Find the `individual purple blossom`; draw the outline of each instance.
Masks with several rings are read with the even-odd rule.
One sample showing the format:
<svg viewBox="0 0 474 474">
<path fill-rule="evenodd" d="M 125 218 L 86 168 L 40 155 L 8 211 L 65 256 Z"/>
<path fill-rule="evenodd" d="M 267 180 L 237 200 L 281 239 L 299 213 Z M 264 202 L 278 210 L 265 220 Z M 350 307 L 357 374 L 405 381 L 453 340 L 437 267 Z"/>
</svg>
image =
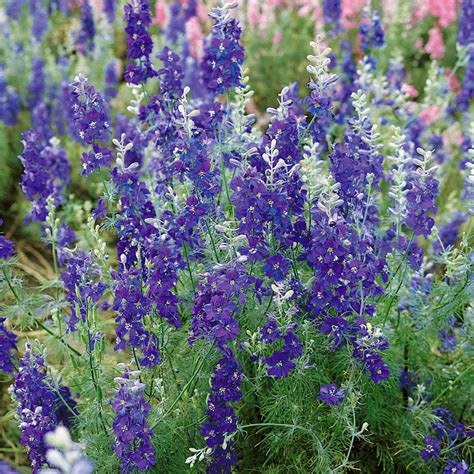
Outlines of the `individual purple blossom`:
<svg viewBox="0 0 474 474">
<path fill-rule="evenodd" d="M 463 461 L 458 462 L 454 460 L 449 460 L 447 465 L 444 470 L 444 474 L 469 474 L 469 466 L 466 461 L 462 460 Z"/>
<path fill-rule="evenodd" d="M 272 376 L 276 378 L 287 377 L 290 371 L 295 368 L 295 363 L 291 360 L 290 355 L 287 350 L 283 350 L 274 352 L 271 356 L 265 358 L 265 362 L 268 366 L 267 372 L 269 376 Z"/>
<path fill-rule="evenodd" d="M 56 241 L 56 249 L 58 261 L 59 266 L 63 266 L 66 262 L 70 256 L 70 250 L 67 246 L 74 244 L 76 237 L 74 230 L 63 222 L 62 222 L 57 230 Z"/>
<path fill-rule="evenodd" d="M 344 400 L 345 394 L 345 388 L 339 387 L 335 384 L 328 384 L 320 386 L 320 393 L 318 397 L 319 400 L 328 405 L 333 405 L 335 406 L 340 404 Z"/>
<path fill-rule="evenodd" d="M 297 336 L 292 330 L 288 330 L 286 334 L 283 337 L 284 344 L 283 346 L 283 350 L 286 351 L 290 358 L 294 359 L 302 356 L 303 346 Z"/>
<path fill-rule="evenodd" d="M 469 474 L 469 466 L 466 461 L 463 460 L 459 462 L 454 460 L 449 460 L 448 463 L 443 472 L 445 474 Z"/>
<path fill-rule="evenodd" d="M 102 147 L 94 143 L 92 146 L 92 151 L 83 153 L 81 158 L 82 162 L 82 168 L 81 175 L 88 175 L 92 173 L 101 167 L 108 168 L 114 159 L 114 155 L 111 149 L 107 147 Z"/>
<path fill-rule="evenodd" d="M 15 254 L 15 247 L 13 243 L 8 239 L 3 236 L 0 235 L 0 259 L 4 260 L 10 257 Z M 3 220 L 4 219 L 0 218 L 0 226 L 3 225 Z"/>
<path fill-rule="evenodd" d="M 344 334 L 349 326 L 349 324 L 344 318 L 336 316 L 333 317 L 329 316 L 324 319 L 324 320 L 318 329 L 322 332 L 320 333 L 330 336 L 332 340 L 332 348 L 336 349 L 342 346 Z"/>
<path fill-rule="evenodd" d="M 86 253 L 82 249 L 73 253 L 66 264 L 66 270 L 60 275 L 66 290 L 66 300 L 71 304 L 71 315 L 67 322 L 68 331 L 76 331 L 78 322 L 86 322 L 88 312 L 92 305 L 97 304 L 107 288 L 107 284 L 103 282 L 99 266 L 93 261 L 92 252 Z"/>
<path fill-rule="evenodd" d="M 59 147 L 57 140 L 51 140 L 50 143 L 46 143 L 43 136 L 34 129 L 30 129 L 22 134 L 23 143 L 24 149 L 19 158 L 24 168 L 21 180 L 21 187 L 27 198 L 31 201 L 33 206 L 32 213 L 32 217 L 34 221 L 44 221 L 48 213 L 47 203 L 49 198 L 53 198 L 53 204 L 57 207 L 63 203 L 65 189 L 70 179 L 70 165 L 65 150 Z"/>
<path fill-rule="evenodd" d="M 266 259 L 264 264 L 263 269 L 267 277 L 272 278 L 277 281 L 283 280 L 287 276 L 290 265 L 290 262 L 285 258 L 281 255 L 277 254 Z"/>
<path fill-rule="evenodd" d="M 95 220 L 97 220 L 103 218 L 107 215 L 108 210 L 106 202 L 107 201 L 103 198 L 99 198 L 97 202 L 97 206 L 92 211 L 92 215 Z"/>
<path fill-rule="evenodd" d="M 233 4 L 226 7 L 214 7 L 209 14 L 214 21 L 211 32 L 204 47 L 204 54 L 202 62 L 202 71 L 205 83 L 209 90 L 217 94 L 221 94 L 231 88 L 241 86 L 241 69 L 244 59 L 244 50 L 240 42 L 241 30 L 236 20 L 230 16 L 228 10 L 236 5 Z"/>
<path fill-rule="evenodd" d="M 436 439 L 431 436 L 426 436 L 424 439 L 424 448 L 420 451 L 420 455 L 425 462 L 431 459 L 440 455 L 440 442 Z"/>
<path fill-rule="evenodd" d="M 15 254 L 15 247 L 13 243 L 8 239 L 3 236 L 0 235 L 0 259 L 6 259 L 10 257 Z"/>
<path fill-rule="evenodd" d="M 266 342 L 271 344 L 281 337 L 281 333 L 277 324 L 276 320 L 272 318 L 268 318 L 267 322 L 260 331 L 261 339 Z"/>
<path fill-rule="evenodd" d="M 0 371 L 7 373 L 12 373 L 14 366 L 14 356 L 13 351 L 17 351 L 17 342 L 18 338 L 14 333 L 6 328 L 4 323 L 7 319 L 0 317 Z"/>
<path fill-rule="evenodd" d="M 115 418 L 112 425 L 115 438 L 114 451 L 119 458 L 121 472 L 127 473 L 136 470 L 143 472 L 153 467 L 156 463 L 152 442 L 153 432 L 148 423 L 148 417 L 151 410 L 150 404 L 145 401 L 144 394 L 146 386 L 137 379 L 137 374 L 125 369 L 123 376 L 115 379 L 119 386 L 118 391 L 111 400 L 111 404 L 115 412 Z"/>
<path fill-rule="evenodd" d="M 26 353 L 19 363 L 20 367 L 15 377 L 12 393 L 18 404 L 17 411 L 20 422 L 19 426 L 21 433 L 20 441 L 26 448 L 32 463 L 33 474 L 37 474 L 46 460 L 46 447 L 43 436 L 59 425 L 70 426 L 73 418 L 77 414 L 76 403 L 72 398 L 69 389 L 64 386 L 60 386 L 50 379 L 43 357 L 33 353 L 30 344 L 26 344 Z"/>
</svg>

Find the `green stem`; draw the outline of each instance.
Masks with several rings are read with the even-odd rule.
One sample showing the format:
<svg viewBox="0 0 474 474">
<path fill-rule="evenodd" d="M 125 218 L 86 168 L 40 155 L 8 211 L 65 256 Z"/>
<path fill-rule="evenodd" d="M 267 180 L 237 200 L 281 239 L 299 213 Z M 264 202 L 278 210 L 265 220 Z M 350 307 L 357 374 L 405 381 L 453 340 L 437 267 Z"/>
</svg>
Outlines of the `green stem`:
<svg viewBox="0 0 474 474">
<path fill-rule="evenodd" d="M 196 292 L 196 288 L 193 276 L 191 269 L 188 253 L 187 248 L 185 243 L 183 246 L 183 251 L 185 259 L 187 266 L 188 271 L 193 289 L 194 292 Z"/>
<path fill-rule="evenodd" d="M 205 224 L 210 238 L 211 244 L 216 260 L 218 263 L 220 262 L 215 244 L 212 234 L 210 230 L 209 224 L 207 220 L 205 220 Z"/>
<path fill-rule="evenodd" d="M 187 389 L 198 375 L 205 362 L 207 361 L 208 357 L 214 346 L 213 343 L 209 349 L 206 353 L 201 359 L 195 368 L 191 377 L 171 405 L 164 414 L 162 418 L 166 418 L 171 412 L 187 390 Z M 161 420 L 159 420 L 153 424 L 151 428 L 153 430 L 159 424 Z"/>
<path fill-rule="evenodd" d="M 314 114 L 309 123 L 301 136 L 298 141 L 298 147 L 301 145 L 305 138 L 313 123 L 316 119 L 316 114 L 315 116 Z"/>
<path fill-rule="evenodd" d="M 52 237 L 52 248 L 53 266 L 56 279 L 57 280 L 59 280 L 59 270 L 56 249 L 56 244 L 55 239 L 56 238 Z M 62 336 L 63 332 L 62 328 L 62 324 L 60 312 L 59 307 L 56 310 L 56 317 L 58 325 L 59 331 L 59 335 Z M 59 296 L 59 289 L 57 286 L 55 294 L 56 304 L 58 304 Z"/>
</svg>

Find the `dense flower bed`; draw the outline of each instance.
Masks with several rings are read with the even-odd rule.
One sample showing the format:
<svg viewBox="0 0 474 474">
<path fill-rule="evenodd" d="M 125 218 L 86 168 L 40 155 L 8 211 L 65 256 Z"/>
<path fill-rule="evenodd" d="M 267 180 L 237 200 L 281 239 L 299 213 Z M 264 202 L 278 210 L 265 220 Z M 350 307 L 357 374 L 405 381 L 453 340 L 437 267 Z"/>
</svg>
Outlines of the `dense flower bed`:
<svg viewBox="0 0 474 474">
<path fill-rule="evenodd" d="M 205 5 L 192 0 L 150 5 L 147 0 L 132 0 L 122 5 L 111 0 L 99 4 L 8 0 L 0 24 L 3 35 L 0 104 L 4 149 L 18 150 L 23 198 L 5 210 L 4 235 L 0 235 L 0 386 L 10 386 L 0 416 L 0 472 L 11 473 L 30 465 L 33 473 L 202 472 L 361 472 L 468 473 L 472 458 L 472 231 L 474 172 L 474 39 L 472 2 L 381 3 L 381 9 L 357 1 L 281 2 Z M 268 77 L 268 84 L 251 81 L 253 71 L 265 71 L 269 56 L 259 65 L 260 53 L 269 40 L 281 50 L 296 47 L 305 54 L 305 72 L 278 64 L 297 81 L 284 86 L 264 113 L 265 96 L 283 76 Z M 414 48 L 431 59 L 424 68 L 411 60 Z M 408 51 L 402 45 L 423 33 L 428 38 Z M 307 24 L 314 41 L 300 45 Z M 295 40 L 287 25 L 302 26 Z M 36 244 L 24 246 L 25 235 Z"/>
</svg>

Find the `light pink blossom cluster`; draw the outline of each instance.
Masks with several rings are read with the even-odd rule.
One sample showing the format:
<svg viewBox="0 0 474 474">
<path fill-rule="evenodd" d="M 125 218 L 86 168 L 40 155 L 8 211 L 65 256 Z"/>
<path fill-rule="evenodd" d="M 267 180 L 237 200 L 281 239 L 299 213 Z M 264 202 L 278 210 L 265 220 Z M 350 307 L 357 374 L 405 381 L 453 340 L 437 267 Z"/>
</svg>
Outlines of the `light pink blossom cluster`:
<svg viewBox="0 0 474 474">
<path fill-rule="evenodd" d="M 456 20 L 457 16 L 458 0 L 423 0 L 413 9 L 413 22 L 415 23 L 428 16 L 432 16 L 436 18 L 437 24 L 428 31 L 428 40 L 423 49 L 433 59 L 439 59 L 443 57 L 445 53 L 445 47 L 442 29 L 447 27 Z"/>
<path fill-rule="evenodd" d="M 238 0 L 242 7 L 239 11 L 239 21 L 254 33 L 266 34 L 272 26 L 276 26 L 272 38 L 274 44 L 280 43 L 283 38 L 282 33 L 278 28 L 278 16 L 282 11 L 291 10 L 302 17 L 312 17 L 314 21 L 314 33 L 319 34 L 323 29 L 324 24 L 322 9 L 320 0 Z M 445 53 L 445 47 L 442 29 L 450 25 L 456 20 L 459 0 L 417 0 L 412 12 L 412 25 L 429 16 L 436 18 L 436 23 L 428 32 L 428 40 L 425 45 L 420 38 L 417 42 L 419 49 L 429 54 L 432 59 L 441 59 Z M 201 0 L 197 0 L 197 16 L 187 21 L 186 28 L 186 38 L 190 45 L 191 54 L 198 59 L 202 54 L 204 33 L 208 19 L 207 14 L 210 8 L 219 3 L 219 0 L 209 0 L 205 3 Z M 361 11 L 368 5 L 368 0 L 341 0 L 341 23 L 344 28 L 349 29 L 356 28 L 360 20 Z M 172 0 L 157 0 L 155 7 L 155 13 L 153 23 L 164 28 L 169 20 L 169 7 Z M 382 0 L 385 21 L 389 20 L 396 12 L 399 7 L 400 0 Z M 184 7 L 190 0 L 179 0 Z M 98 2 L 103 0 L 92 0 Z"/>
</svg>

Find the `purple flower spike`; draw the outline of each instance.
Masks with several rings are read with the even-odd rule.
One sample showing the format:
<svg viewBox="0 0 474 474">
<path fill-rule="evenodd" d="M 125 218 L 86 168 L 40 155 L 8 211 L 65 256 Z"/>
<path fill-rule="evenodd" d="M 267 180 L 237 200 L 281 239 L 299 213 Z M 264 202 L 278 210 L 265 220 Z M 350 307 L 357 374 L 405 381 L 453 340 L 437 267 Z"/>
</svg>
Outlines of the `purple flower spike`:
<svg viewBox="0 0 474 474">
<path fill-rule="evenodd" d="M 115 379 L 119 385 L 119 389 L 111 402 L 113 408 L 116 414 L 113 424 L 113 429 L 115 437 L 114 452 L 121 460 L 121 472 L 127 473 L 136 470 L 143 472 L 153 467 L 156 463 L 153 446 L 151 442 L 153 432 L 150 428 L 147 420 L 151 407 L 145 400 L 143 394 L 146 386 L 134 377 L 138 375 L 125 368 L 124 376 Z"/>
<path fill-rule="evenodd" d="M 318 397 L 319 400 L 328 405 L 333 405 L 335 406 L 340 404 L 344 400 L 345 394 L 345 388 L 338 388 L 336 384 L 328 384 L 320 387 L 320 393 Z"/>
</svg>

